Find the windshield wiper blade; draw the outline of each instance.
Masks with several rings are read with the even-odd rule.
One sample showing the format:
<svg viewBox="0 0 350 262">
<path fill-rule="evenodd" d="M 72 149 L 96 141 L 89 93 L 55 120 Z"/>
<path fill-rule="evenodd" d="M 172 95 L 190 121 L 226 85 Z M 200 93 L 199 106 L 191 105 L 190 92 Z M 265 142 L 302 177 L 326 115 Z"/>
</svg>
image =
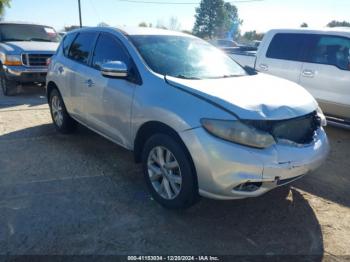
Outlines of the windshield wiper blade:
<svg viewBox="0 0 350 262">
<path fill-rule="evenodd" d="M 39 38 L 30 38 L 29 41 L 40 41 L 47 42 L 51 42 L 51 40 Z"/>
<path fill-rule="evenodd" d="M 201 78 L 195 77 L 186 76 L 179 74 L 181 75 L 177 75 L 176 78 L 186 79 L 195 80 L 201 80 Z"/>
<path fill-rule="evenodd" d="M 20 41 L 27 41 L 23 39 L 7 38 L 9 39 L 4 39 L 1 41 L 5 42 Z"/>
</svg>

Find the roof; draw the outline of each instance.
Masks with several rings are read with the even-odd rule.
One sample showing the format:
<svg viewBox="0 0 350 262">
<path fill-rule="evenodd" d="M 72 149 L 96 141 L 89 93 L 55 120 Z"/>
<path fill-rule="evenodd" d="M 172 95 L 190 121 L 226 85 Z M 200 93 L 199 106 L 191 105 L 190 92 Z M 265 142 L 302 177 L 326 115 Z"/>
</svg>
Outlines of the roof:
<svg viewBox="0 0 350 262">
<path fill-rule="evenodd" d="M 287 28 L 273 29 L 269 31 L 278 32 L 301 33 L 311 33 L 315 34 L 319 33 L 320 34 L 324 33 L 337 34 L 344 34 L 344 33 L 348 36 L 350 36 L 350 27 L 337 27 L 331 28 L 327 27 L 324 27 L 320 28 Z"/>
<path fill-rule="evenodd" d="M 74 32 L 94 30 L 114 30 L 120 32 L 125 35 L 127 36 L 136 35 L 164 35 L 181 36 L 194 37 L 191 35 L 176 31 L 161 29 L 157 28 L 141 27 L 137 27 L 121 26 L 119 27 L 95 27 L 79 28 L 71 31 L 68 33 Z"/>
<path fill-rule="evenodd" d="M 184 36 L 188 36 L 190 35 L 181 32 L 163 29 L 146 27 L 135 27 L 124 26 L 120 27 L 114 28 L 121 31 L 125 34 L 128 35 L 165 35 Z"/>
<path fill-rule="evenodd" d="M 0 21 L 0 24 L 15 24 L 28 25 L 32 25 L 41 26 L 54 28 L 52 26 L 41 24 L 29 22 L 15 21 Z"/>
</svg>

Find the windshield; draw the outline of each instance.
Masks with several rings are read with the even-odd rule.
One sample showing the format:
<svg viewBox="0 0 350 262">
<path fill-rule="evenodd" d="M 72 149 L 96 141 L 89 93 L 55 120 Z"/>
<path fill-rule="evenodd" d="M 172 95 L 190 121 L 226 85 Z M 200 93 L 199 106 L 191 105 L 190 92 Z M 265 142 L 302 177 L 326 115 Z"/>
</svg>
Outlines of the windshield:
<svg viewBox="0 0 350 262">
<path fill-rule="evenodd" d="M 15 24 L 2 24 L 0 27 L 0 36 L 2 42 L 13 41 L 35 41 L 54 42 L 58 42 L 60 39 L 59 35 L 56 32 L 52 27 L 41 26 L 37 25 Z"/>
<path fill-rule="evenodd" d="M 246 72 L 240 66 L 224 53 L 210 44 L 197 38 L 181 36 L 154 35 L 150 36 L 130 36 L 130 38 L 149 67 L 155 72 L 161 74 L 180 78 L 193 79 L 216 78 L 232 77 L 237 76 L 246 75 Z"/>
</svg>

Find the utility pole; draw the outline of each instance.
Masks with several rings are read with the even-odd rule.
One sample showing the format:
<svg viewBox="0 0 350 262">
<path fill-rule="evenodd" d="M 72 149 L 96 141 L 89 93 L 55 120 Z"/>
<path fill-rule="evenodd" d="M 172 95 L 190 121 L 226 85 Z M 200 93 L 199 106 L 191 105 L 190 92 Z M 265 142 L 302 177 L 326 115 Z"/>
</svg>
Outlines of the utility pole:
<svg viewBox="0 0 350 262">
<path fill-rule="evenodd" d="M 80 24 L 80 28 L 82 28 L 82 22 L 81 7 L 81 0 L 78 0 L 79 12 L 79 18 Z"/>
</svg>

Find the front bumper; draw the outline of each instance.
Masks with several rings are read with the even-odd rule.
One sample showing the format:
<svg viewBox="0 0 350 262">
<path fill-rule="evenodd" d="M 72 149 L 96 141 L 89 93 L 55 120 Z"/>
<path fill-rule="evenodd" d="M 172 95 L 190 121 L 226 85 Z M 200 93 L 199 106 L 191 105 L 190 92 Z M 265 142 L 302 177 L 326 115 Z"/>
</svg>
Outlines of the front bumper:
<svg viewBox="0 0 350 262">
<path fill-rule="evenodd" d="M 318 129 L 315 139 L 312 143 L 304 146 L 299 146 L 291 144 L 283 144 L 279 143 L 267 149 L 255 149 L 225 141 L 215 137 L 206 132 L 203 128 L 197 128 L 180 133 L 180 135 L 191 154 L 197 172 L 199 192 L 202 196 L 215 199 L 236 199 L 259 196 L 274 188 L 291 182 L 314 170 L 320 166 L 327 156 L 329 151 L 329 143 L 325 132 L 322 128 Z M 246 183 L 254 183 L 259 185 L 257 189 L 253 191 L 238 190 L 237 188 Z"/>
<path fill-rule="evenodd" d="M 37 67 L 17 66 L 3 66 L 5 74 L 7 79 L 10 80 L 23 83 L 30 82 L 45 82 L 48 69 L 47 67 Z"/>
</svg>

